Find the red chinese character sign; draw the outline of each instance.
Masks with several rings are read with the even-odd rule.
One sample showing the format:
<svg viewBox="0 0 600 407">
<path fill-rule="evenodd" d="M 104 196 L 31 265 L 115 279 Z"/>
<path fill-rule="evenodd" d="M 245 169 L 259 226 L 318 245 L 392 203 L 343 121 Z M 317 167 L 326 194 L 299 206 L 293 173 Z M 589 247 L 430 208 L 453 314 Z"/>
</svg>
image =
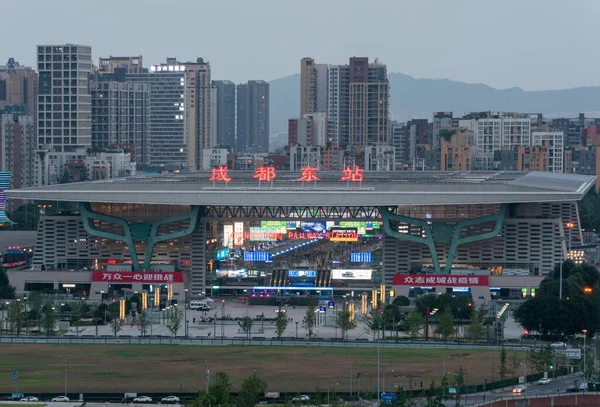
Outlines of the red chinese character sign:
<svg viewBox="0 0 600 407">
<path fill-rule="evenodd" d="M 220 166 L 212 169 L 212 175 L 210 179 L 209 177 L 209 181 L 213 181 L 213 185 L 217 182 L 225 182 L 226 184 L 230 182 L 231 178 L 227 176 L 228 172 L 228 168 L 225 166 Z"/>
<path fill-rule="evenodd" d="M 130 272 L 124 271 L 120 272 L 96 271 L 92 273 L 92 282 L 106 282 L 129 283 L 135 282 L 146 283 L 183 283 L 183 274 L 180 272 Z"/>
<path fill-rule="evenodd" d="M 358 182 L 362 184 L 364 174 L 364 169 L 361 168 L 357 166 L 355 166 L 352 168 L 347 166 L 343 171 L 343 175 L 344 174 L 340 180 L 343 181 L 347 181 L 347 184 L 349 188 L 350 181 L 351 182 Z"/>
<path fill-rule="evenodd" d="M 272 182 L 275 178 L 276 176 L 276 172 L 274 167 L 270 166 L 268 167 L 260 167 L 256 168 L 253 178 L 254 178 L 258 179 L 259 183 L 259 188 L 262 181 L 269 182 L 271 182 L 271 186 L 272 186 Z"/>
<path fill-rule="evenodd" d="M 310 165 L 305 167 L 301 168 L 301 177 L 297 180 L 303 182 L 301 183 L 314 181 L 316 185 L 316 181 L 320 181 L 320 179 L 316 175 L 318 168 L 310 167 Z"/>
<path fill-rule="evenodd" d="M 396 274 L 393 279 L 393 285 L 402 286 L 410 286 L 414 287 L 425 286 L 445 286 L 460 287 L 483 286 L 489 286 L 488 275 L 442 275 L 420 274 Z"/>
</svg>

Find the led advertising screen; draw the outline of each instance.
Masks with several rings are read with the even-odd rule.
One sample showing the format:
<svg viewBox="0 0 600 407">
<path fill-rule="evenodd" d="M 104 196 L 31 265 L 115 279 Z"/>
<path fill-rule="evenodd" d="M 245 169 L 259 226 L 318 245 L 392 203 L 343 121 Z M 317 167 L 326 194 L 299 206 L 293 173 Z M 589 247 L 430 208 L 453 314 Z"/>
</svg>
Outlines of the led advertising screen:
<svg viewBox="0 0 600 407">
<path fill-rule="evenodd" d="M 316 278 L 316 270 L 288 270 L 288 277 L 291 278 Z"/>
<path fill-rule="evenodd" d="M 350 253 L 350 261 L 353 263 L 368 263 L 372 261 L 372 254 L 369 252 L 354 252 Z"/>
<path fill-rule="evenodd" d="M 330 233 L 330 241 L 339 242 L 354 242 L 358 241 L 358 234 L 356 229 L 333 229 Z"/>
<path fill-rule="evenodd" d="M 300 222 L 300 231 L 303 232 L 307 232 L 324 233 L 326 230 L 326 223 L 324 222 Z"/>
<path fill-rule="evenodd" d="M 223 260 L 228 258 L 229 256 L 230 249 L 228 248 L 223 248 L 225 249 L 217 250 L 216 255 L 216 260 Z"/>
<path fill-rule="evenodd" d="M 356 269 L 338 269 L 336 270 L 332 270 L 332 279 L 337 280 L 371 280 L 372 272 L 374 270 Z"/>
<path fill-rule="evenodd" d="M 225 247 L 233 248 L 233 241 L 234 229 L 233 225 L 229 224 L 225 224 L 223 227 L 224 235 L 224 243 L 223 243 Z"/>
<path fill-rule="evenodd" d="M 249 227 L 249 241 L 275 241 L 283 238 L 283 234 L 279 230 L 275 228 L 259 227 Z"/>
<path fill-rule="evenodd" d="M 244 252 L 244 261 L 251 262 L 263 262 L 270 261 L 271 259 L 271 253 L 269 252 Z"/>
<path fill-rule="evenodd" d="M 242 246 L 244 241 L 244 223 L 242 222 L 235 222 L 234 225 L 234 246 Z"/>
<path fill-rule="evenodd" d="M 287 221 L 269 220 L 264 221 L 264 220 L 260 222 L 260 227 L 275 230 L 279 233 L 286 233 L 287 231 Z"/>
<path fill-rule="evenodd" d="M 248 276 L 248 270 L 246 269 L 239 269 L 237 270 L 227 270 L 227 277 L 231 279 L 235 278 L 236 279 L 243 278 L 247 278 Z"/>
</svg>

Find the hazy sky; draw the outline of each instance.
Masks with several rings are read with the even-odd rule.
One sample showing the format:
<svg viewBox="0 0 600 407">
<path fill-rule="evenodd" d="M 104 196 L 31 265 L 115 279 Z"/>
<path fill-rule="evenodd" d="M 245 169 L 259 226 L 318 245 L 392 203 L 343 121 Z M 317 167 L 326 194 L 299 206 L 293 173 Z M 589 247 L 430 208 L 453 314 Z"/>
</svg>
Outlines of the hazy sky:
<svg viewBox="0 0 600 407">
<path fill-rule="evenodd" d="M 319 62 L 336 64 L 346 63 L 349 56 L 377 57 L 388 66 L 388 72 L 402 72 L 416 77 L 443 78 L 482 83 L 501 88 L 517 86 L 529 90 L 562 88 L 600 84 L 600 53 L 598 49 L 600 0 L 272 0 L 0 0 L 2 19 L 0 26 L 0 64 L 13 56 L 22 64 L 35 65 L 35 45 L 72 43 L 91 45 L 95 64 L 99 56 L 143 55 L 145 66 L 163 61 L 168 56 L 191 61 L 200 55 L 211 63 L 213 79 L 228 79 L 239 82 L 249 79 L 271 80 L 298 72 L 300 58 L 311 55 Z"/>
</svg>

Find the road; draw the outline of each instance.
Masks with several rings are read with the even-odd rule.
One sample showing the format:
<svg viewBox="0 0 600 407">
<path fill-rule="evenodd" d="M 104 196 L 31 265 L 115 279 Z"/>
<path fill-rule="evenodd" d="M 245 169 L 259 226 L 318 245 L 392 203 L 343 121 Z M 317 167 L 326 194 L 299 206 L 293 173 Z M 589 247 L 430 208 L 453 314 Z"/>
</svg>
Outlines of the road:
<svg viewBox="0 0 600 407">
<path fill-rule="evenodd" d="M 539 385 L 535 382 L 530 384 L 524 384 L 527 388 L 523 396 L 537 396 L 555 394 L 561 394 L 566 393 L 566 388 L 572 385 L 577 378 L 572 376 L 565 378 L 558 378 L 545 385 Z M 492 401 L 497 399 L 509 397 L 522 398 L 522 396 L 513 395 L 512 391 L 512 387 L 508 387 L 502 390 L 496 390 L 494 393 L 490 392 L 473 394 L 463 397 L 463 402 L 467 405 L 481 403 L 485 401 Z M 455 400 L 449 400 L 443 404 L 450 406 L 455 406 Z"/>
</svg>

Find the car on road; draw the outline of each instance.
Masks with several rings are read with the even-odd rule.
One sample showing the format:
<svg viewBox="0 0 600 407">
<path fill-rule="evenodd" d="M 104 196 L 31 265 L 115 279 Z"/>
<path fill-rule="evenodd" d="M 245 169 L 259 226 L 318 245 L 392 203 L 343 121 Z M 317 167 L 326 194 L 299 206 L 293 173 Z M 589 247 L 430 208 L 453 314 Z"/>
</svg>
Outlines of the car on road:
<svg viewBox="0 0 600 407">
<path fill-rule="evenodd" d="M 526 392 L 527 387 L 520 385 L 522 386 L 518 386 L 514 388 L 513 387 L 512 393 L 515 394 L 522 394 Z"/>
<path fill-rule="evenodd" d="M 171 395 L 172 396 L 168 396 L 161 399 L 161 403 L 170 404 L 179 403 L 180 401 L 179 397 Z"/>
<path fill-rule="evenodd" d="M 0 396 L 0 401 L 14 401 L 14 398 L 11 396 Z"/>
<path fill-rule="evenodd" d="M 307 395 L 300 395 L 297 397 L 295 397 L 291 400 L 294 401 L 309 401 L 310 399 L 311 398 Z"/>
<path fill-rule="evenodd" d="M 588 384 L 584 382 L 585 383 L 580 383 L 579 386 L 579 390 L 584 391 L 588 389 Z"/>
<path fill-rule="evenodd" d="M 552 343 L 550 346 L 555 349 L 564 349 L 566 348 L 566 344 L 563 342 L 555 342 L 557 343 Z"/>
<path fill-rule="evenodd" d="M 140 396 L 133 399 L 134 404 L 135 403 L 150 403 L 152 402 L 152 398 L 148 396 Z"/>
<path fill-rule="evenodd" d="M 550 383 L 552 381 L 548 378 L 541 378 L 538 382 L 539 385 L 546 385 Z"/>
<path fill-rule="evenodd" d="M 576 386 L 569 386 L 568 388 L 567 386 L 566 392 L 569 393 L 575 393 L 579 392 L 579 388 Z"/>
<path fill-rule="evenodd" d="M 32 396 L 26 396 L 28 397 L 21 398 L 20 401 L 25 402 L 37 402 L 39 401 L 38 397 Z"/>
<path fill-rule="evenodd" d="M 53 397 L 51 401 L 54 402 L 68 402 L 70 401 L 69 397 L 65 396 L 58 396 L 54 398 Z"/>
</svg>

